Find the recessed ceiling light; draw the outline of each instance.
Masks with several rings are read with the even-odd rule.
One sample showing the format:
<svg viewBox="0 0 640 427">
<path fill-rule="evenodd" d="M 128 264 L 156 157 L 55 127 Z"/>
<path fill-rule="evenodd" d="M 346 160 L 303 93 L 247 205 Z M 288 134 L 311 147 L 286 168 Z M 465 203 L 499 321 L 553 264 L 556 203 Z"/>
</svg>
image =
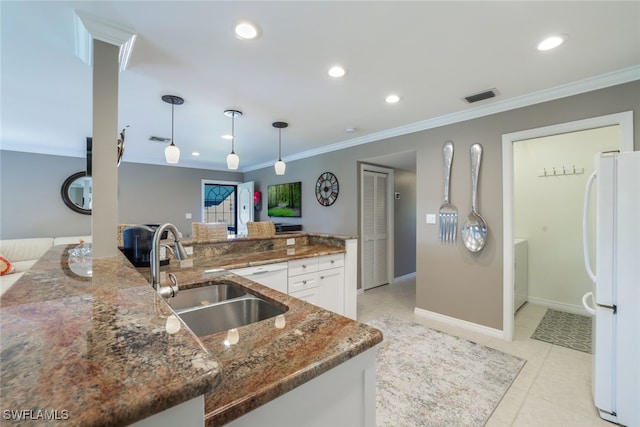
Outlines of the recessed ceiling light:
<svg viewBox="0 0 640 427">
<path fill-rule="evenodd" d="M 538 44 L 537 49 L 541 51 L 551 50 L 559 46 L 565 42 L 568 37 L 563 34 L 558 34 L 560 35 L 555 35 L 548 37 Z"/>
<path fill-rule="evenodd" d="M 400 97 L 398 95 L 392 94 L 390 95 L 388 95 L 385 99 L 386 102 L 391 104 L 396 103 L 400 100 Z"/>
<path fill-rule="evenodd" d="M 248 21 L 239 21 L 234 24 L 234 33 L 237 38 L 243 40 L 251 40 L 259 37 L 261 33 L 260 29 L 257 25 L 252 23 Z"/>
<path fill-rule="evenodd" d="M 226 135 L 223 135 L 220 137 L 226 140 L 230 140 L 233 139 L 233 136 L 229 134 L 224 134 Z"/>
<path fill-rule="evenodd" d="M 351 127 L 347 127 L 349 128 L 345 128 L 344 131 L 346 133 L 353 133 L 357 131 L 357 128 Z"/>
<path fill-rule="evenodd" d="M 200 154 L 200 153 L 195 151 L 191 153 L 193 157 L 194 156 L 196 157 L 201 155 Z"/>
<path fill-rule="evenodd" d="M 346 72 L 344 68 L 340 66 L 333 66 L 328 70 L 328 74 L 332 77 L 338 78 L 344 76 Z"/>
</svg>

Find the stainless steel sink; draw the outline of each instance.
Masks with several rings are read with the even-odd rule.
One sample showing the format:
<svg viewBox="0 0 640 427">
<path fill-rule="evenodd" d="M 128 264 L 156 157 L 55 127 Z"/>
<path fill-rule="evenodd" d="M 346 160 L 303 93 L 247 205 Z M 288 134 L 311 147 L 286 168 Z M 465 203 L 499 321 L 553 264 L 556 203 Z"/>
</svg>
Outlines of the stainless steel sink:
<svg viewBox="0 0 640 427">
<path fill-rule="evenodd" d="M 207 306 L 247 295 L 246 291 L 242 287 L 231 282 L 214 282 L 208 285 L 196 288 L 184 290 L 180 290 L 174 297 L 167 299 L 168 303 L 177 313 L 190 308 Z"/>
<path fill-rule="evenodd" d="M 197 336 L 204 336 L 244 326 L 252 323 L 271 318 L 284 313 L 288 310 L 286 307 L 277 305 L 252 295 L 245 296 L 204 307 L 197 307 L 177 312 L 178 315 Z"/>
</svg>

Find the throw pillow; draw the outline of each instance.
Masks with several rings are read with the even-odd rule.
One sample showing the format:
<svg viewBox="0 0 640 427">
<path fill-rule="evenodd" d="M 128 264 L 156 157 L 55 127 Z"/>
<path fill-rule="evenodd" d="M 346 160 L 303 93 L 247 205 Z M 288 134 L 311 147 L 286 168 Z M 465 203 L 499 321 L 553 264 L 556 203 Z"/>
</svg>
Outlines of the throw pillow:
<svg viewBox="0 0 640 427">
<path fill-rule="evenodd" d="M 0 256 L 0 275 L 4 275 L 9 274 L 13 272 L 13 269 L 9 260 L 2 256 Z"/>
</svg>

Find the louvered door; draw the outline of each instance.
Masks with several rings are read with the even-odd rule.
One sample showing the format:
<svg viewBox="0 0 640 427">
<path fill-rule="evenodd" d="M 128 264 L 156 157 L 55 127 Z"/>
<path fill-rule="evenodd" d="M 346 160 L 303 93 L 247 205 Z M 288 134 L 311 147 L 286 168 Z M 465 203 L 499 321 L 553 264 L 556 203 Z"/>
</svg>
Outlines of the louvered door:
<svg viewBox="0 0 640 427">
<path fill-rule="evenodd" d="M 362 254 L 363 258 L 362 265 L 362 271 L 363 289 L 368 289 L 388 283 L 388 213 L 387 198 L 388 174 L 364 170 L 362 176 Z"/>
</svg>

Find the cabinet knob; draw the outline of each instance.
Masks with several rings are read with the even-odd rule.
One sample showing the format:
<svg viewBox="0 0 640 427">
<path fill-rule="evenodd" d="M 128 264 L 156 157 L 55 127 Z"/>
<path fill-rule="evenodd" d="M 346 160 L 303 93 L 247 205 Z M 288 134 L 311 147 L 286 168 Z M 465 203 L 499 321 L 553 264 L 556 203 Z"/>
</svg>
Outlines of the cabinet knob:
<svg viewBox="0 0 640 427">
<path fill-rule="evenodd" d="M 330 264 L 334 264 L 335 261 L 333 260 L 329 261 L 332 263 Z"/>
<path fill-rule="evenodd" d="M 303 269 L 307 267 L 307 266 L 303 264 L 302 267 Z"/>
<path fill-rule="evenodd" d="M 322 281 L 325 277 L 326 276 L 320 276 L 320 278 Z"/>
<path fill-rule="evenodd" d="M 305 284 L 308 282 L 305 280 L 304 279 L 302 283 Z"/>
</svg>

